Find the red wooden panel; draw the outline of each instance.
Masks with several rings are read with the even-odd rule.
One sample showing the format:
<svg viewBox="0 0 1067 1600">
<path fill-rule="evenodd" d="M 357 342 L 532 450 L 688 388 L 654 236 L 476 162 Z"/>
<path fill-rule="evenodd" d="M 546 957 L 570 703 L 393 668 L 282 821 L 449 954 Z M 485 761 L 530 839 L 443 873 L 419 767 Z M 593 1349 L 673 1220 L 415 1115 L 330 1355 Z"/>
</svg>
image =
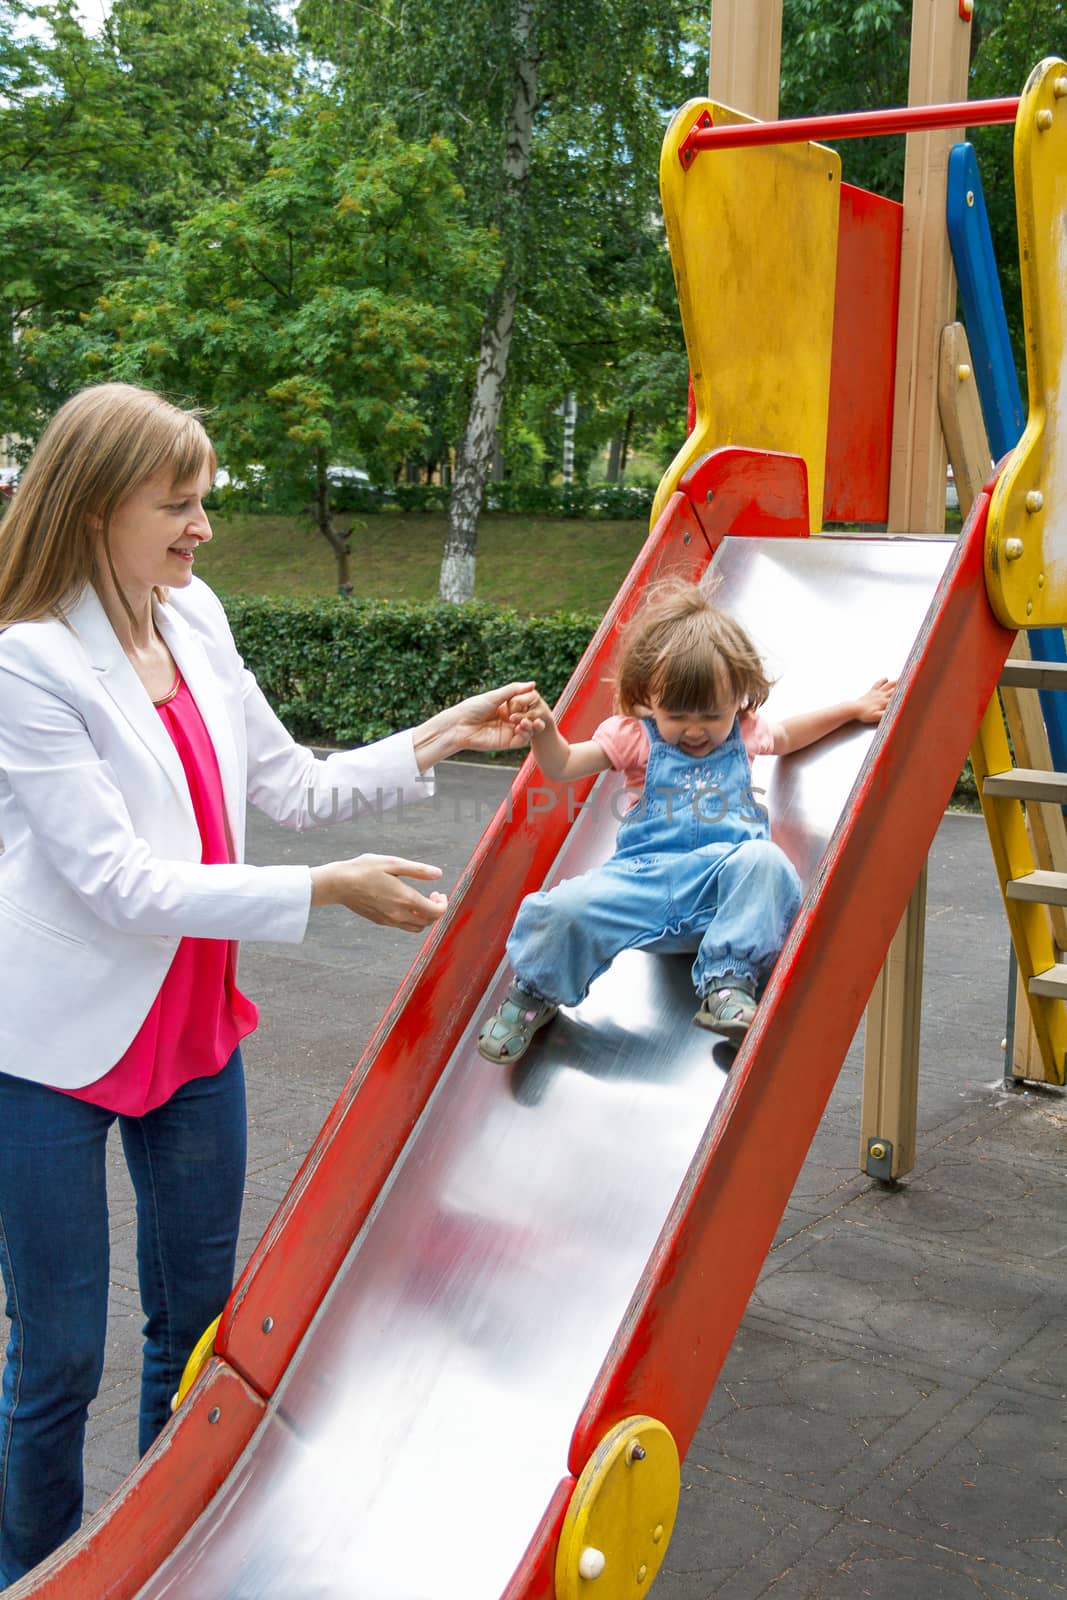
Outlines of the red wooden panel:
<svg viewBox="0 0 1067 1600">
<path fill-rule="evenodd" d="M 710 549 L 716 550 L 724 537 L 746 535 L 807 537 L 810 529 L 806 463 L 802 457 L 725 445 L 700 458 L 681 478 L 678 489 L 687 496 L 702 527 Z"/>
<path fill-rule="evenodd" d="M 670 1427 L 682 1452 L 688 1447 L 741 1317 L 914 881 L 1014 637 L 993 617 L 984 588 L 983 549 L 988 496 L 979 496 L 924 630 L 917 655 L 902 681 L 903 695 L 877 731 L 870 764 L 812 885 L 701 1147 L 575 1432 L 569 1466 L 577 1475 L 605 1433 L 628 1414 L 649 1413 Z"/>
<path fill-rule="evenodd" d="M 887 520 L 903 208 L 899 204 L 854 187 L 842 184 L 823 521 L 883 523 Z"/>
<path fill-rule="evenodd" d="M 185 1535 L 231 1470 L 264 1414 L 264 1404 L 235 1373 L 219 1361 L 211 1361 L 176 1418 L 130 1476 L 90 1521 L 49 1559 L 5 1593 L 12 1600 L 128 1600 L 139 1591 Z"/>
</svg>

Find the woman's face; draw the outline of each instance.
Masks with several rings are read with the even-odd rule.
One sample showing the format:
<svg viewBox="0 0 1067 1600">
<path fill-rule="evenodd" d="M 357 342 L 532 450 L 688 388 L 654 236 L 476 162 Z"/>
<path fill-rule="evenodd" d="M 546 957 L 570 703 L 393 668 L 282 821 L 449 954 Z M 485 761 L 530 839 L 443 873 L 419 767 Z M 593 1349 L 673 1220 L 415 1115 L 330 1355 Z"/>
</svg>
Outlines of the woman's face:
<svg viewBox="0 0 1067 1600">
<path fill-rule="evenodd" d="M 155 586 L 181 588 L 191 581 L 196 550 L 213 535 L 202 501 L 211 489 L 212 475 L 206 463 L 196 475 L 176 482 L 168 468 L 145 480 L 119 504 L 111 518 L 109 541 L 112 561 L 119 584 L 131 603 L 147 597 Z M 101 570 L 108 571 L 101 532 Z"/>
</svg>

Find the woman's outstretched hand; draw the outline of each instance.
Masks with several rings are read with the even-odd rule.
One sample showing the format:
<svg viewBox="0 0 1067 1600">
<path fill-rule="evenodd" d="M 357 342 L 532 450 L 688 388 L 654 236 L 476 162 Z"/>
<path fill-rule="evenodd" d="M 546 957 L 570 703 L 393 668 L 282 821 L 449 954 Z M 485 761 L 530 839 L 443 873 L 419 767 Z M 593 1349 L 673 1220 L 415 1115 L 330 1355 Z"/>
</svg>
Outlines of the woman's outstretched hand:
<svg viewBox="0 0 1067 1600">
<path fill-rule="evenodd" d="M 339 904 L 370 922 L 420 933 L 443 916 L 448 898 L 441 892 L 432 892 L 427 896 L 403 882 L 403 878 L 434 880 L 441 876 L 441 868 L 392 856 L 366 854 L 347 860 L 334 862 L 312 869 L 312 906 Z"/>
<path fill-rule="evenodd" d="M 413 731 L 415 752 L 420 771 L 425 771 L 437 761 L 447 758 L 460 750 L 499 751 L 524 748 L 529 742 L 528 734 L 512 724 L 508 706 L 514 696 L 530 692 L 536 686 L 530 681 L 511 683 L 468 698 L 442 711 Z"/>
</svg>

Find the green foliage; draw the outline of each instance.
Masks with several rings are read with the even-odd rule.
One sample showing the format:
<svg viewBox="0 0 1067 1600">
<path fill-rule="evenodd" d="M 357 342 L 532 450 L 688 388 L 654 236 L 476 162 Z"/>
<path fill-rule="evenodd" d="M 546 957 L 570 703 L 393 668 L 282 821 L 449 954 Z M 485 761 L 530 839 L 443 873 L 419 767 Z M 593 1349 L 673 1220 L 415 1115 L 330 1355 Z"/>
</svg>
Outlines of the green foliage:
<svg viewBox="0 0 1067 1600">
<path fill-rule="evenodd" d="M 282 720 L 300 738 L 343 743 L 366 742 L 427 719 L 445 705 L 499 683 L 534 677 L 550 703 L 557 699 L 601 619 L 588 613 L 566 613 L 530 618 L 503 606 L 330 599 L 303 601 L 229 595 L 223 599 L 240 651 Z"/>
<path fill-rule="evenodd" d="M 151 247 L 141 273 L 113 285 L 69 341 L 77 347 L 84 373 L 121 377 L 191 396 L 212 408 L 211 427 L 221 462 L 239 480 L 265 474 L 274 506 L 314 506 L 318 525 L 343 563 L 346 545 L 331 525 L 330 463 L 361 459 L 380 477 L 421 446 L 427 431 L 415 397 L 433 375 L 455 376 L 477 314 L 469 301 L 484 288 L 488 253 L 482 236 L 462 225 L 447 142 L 402 143 L 389 125 L 381 126 L 358 157 L 349 157 L 339 113 L 326 96 L 310 96 L 298 123 L 272 146 L 270 167 L 239 194 L 202 206 L 181 226 L 173 243 Z"/>
<path fill-rule="evenodd" d="M 5 225 L 0 237 L 0 315 L 16 335 L 0 345 L 0 429 L 32 439 L 50 413 L 87 375 L 69 338 L 108 283 L 135 271 L 148 243 L 171 239 L 176 222 L 204 198 L 252 181 L 263 168 L 267 146 L 285 115 L 294 73 L 291 29 L 261 0 L 118 0 L 98 38 L 84 33 L 71 0 L 28 6 L 0 2 L 0 199 Z"/>
<path fill-rule="evenodd" d="M 814 115 L 901 105 L 907 102 L 912 0 L 795 0 L 784 8 L 782 52 L 781 110 L 783 116 Z M 903 138 L 845 141 L 831 147 L 841 150 L 844 180 L 899 199 L 902 193 L 904 162 Z"/>
<path fill-rule="evenodd" d="M 491 228 L 498 242 L 498 279 L 520 286 L 500 435 L 505 455 L 527 426 L 545 441 L 547 470 L 559 467 L 561 437 L 554 409 L 571 389 L 582 403 L 578 461 L 627 427 L 633 444 L 663 425 L 667 409 L 685 424 L 684 347 L 658 213 L 657 172 L 661 137 L 670 107 L 707 86 L 706 4 L 699 0 L 554 0 L 532 7 L 532 41 L 525 53 L 536 68 L 537 88 L 528 174 L 512 182 L 506 136 L 523 51 L 520 0 L 389 0 L 370 8 L 354 0 L 302 0 L 297 19 L 316 53 L 335 64 L 351 127 L 365 131 L 384 115 L 395 120 L 403 138 L 442 133 L 454 144 L 466 215 L 473 225 Z M 641 383 L 636 403 L 628 395 L 632 362 L 660 363 L 656 381 Z M 453 417 L 453 443 L 462 429 L 461 416 Z"/>
<path fill-rule="evenodd" d="M 1035 63 L 1049 55 L 1067 59 L 1067 9 L 1060 0 L 998 0 L 995 26 L 988 23 L 976 56 L 972 80 L 972 94 L 983 99 L 1020 93 Z M 977 154 L 1004 300 L 1025 402 L 1026 391 L 1017 223 L 1015 205 L 1011 130 L 998 127 L 972 130 L 971 137 Z"/>
</svg>

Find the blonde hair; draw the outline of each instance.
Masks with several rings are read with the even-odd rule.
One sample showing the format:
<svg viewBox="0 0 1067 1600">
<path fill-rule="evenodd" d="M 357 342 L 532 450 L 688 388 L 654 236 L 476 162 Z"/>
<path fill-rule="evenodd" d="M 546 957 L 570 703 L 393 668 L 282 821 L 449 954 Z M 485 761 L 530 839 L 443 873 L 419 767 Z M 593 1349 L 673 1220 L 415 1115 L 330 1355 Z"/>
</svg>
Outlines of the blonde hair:
<svg viewBox="0 0 1067 1600">
<path fill-rule="evenodd" d="M 101 549 L 125 605 L 112 562 L 109 539 L 111 519 L 117 507 L 145 480 L 168 468 L 175 483 L 200 471 L 205 464 L 214 472 L 216 457 L 197 410 L 180 409 L 152 391 L 124 383 L 107 383 L 84 389 L 66 402 L 50 421 L 26 467 L 0 529 L 0 626 L 62 615 L 63 603 L 73 600 L 96 576 Z"/>
<path fill-rule="evenodd" d="M 771 686 L 754 645 L 737 620 L 714 604 L 706 587 L 670 579 L 652 589 L 645 604 L 623 632 L 615 678 L 615 708 L 624 715 L 638 715 L 649 708 L 652 698 L 665 710 L 676 713 L 701 711 L 717 706 L 724 695 L 736 701 L 739 710 L 756 710 L 765 702 Z"/>
</svg>

